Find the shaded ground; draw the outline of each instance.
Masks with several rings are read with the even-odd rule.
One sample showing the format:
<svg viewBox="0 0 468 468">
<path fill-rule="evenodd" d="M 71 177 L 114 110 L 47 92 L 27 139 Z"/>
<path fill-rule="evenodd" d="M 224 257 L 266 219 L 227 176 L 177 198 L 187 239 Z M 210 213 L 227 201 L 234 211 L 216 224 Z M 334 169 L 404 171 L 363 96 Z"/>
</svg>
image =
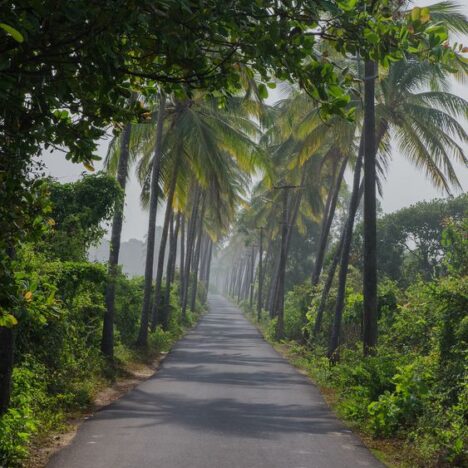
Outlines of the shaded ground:
<svg viewBox="0 0 468 468">
<path fill-rule="evenodd" d="M 211 296 L 210 311 L 196 328 L 177 344 L 157 374 L 117 401 L 103 409 L 83 424 L 71 445 L 54 456 L 49 464 L 49 468 L 76 468 L 80 467 L 107 468 L 141 467 L 162 468 L 301 468 L 378 467 L 382 466 L 350 431 L 339 422 L 325 404 L 318 390 L 264 341 L 256 330 L 242 315 L 240 311 L 220 296 Z"/>
</svg>

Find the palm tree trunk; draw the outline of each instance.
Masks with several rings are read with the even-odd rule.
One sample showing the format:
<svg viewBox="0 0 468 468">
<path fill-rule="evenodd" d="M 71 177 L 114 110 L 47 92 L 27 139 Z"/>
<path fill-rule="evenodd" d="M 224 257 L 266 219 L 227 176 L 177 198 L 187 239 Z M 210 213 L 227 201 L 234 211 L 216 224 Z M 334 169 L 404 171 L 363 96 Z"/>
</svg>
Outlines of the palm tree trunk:
<svg viewBox="0 0 468 468">
<path fill-rule="evenodd" d="M 261 319 L 262 306 L 263 294 L 263 229 L 261 226 L 260 230 L 259 243 L 259 251 L 258 274 L 258 282 L 257 303 L 257 320 L 260 321 Z"/>
<path fill-rule="evenodd" d="M 174 225 L 175 215 L 172 209 L 169 224 L 169 237 L 168 241 L 169 245 L 169 249 L 167 258 L 166 269 L 164 296 L 162 299 L 162 303 L 160 317 L 160 324 L 163 330 L 167 330 L 170 305 L 170 293 L 172 281 L 172 263 L 173 255 L 175 238 Z"/>
<path fill-rule="evenodd" d="M 206 280 L 206 294 L 205 301 L 206 301 L 209 289 L 210 283 L 210 279 L 211 267 L 213 251 L 213 242 L 210 238 L 209 241 L 209 249 L 207 265 Z"/>
<path fill-rule="evenodd" d="M 103 326 L 101 344 L 101 351 L 109 360 L 113 360 L 114 340 L 115 291 L 115 286 L 119 257 L 125 200 L 125 191 L 128 172 L 129 147 L 131 132 L 131 123 L 124 126 L 121 138 L 120 153 L 117 174 L 117 181 L 123 192 L 122 196 L 115 208 L 112 225 L 109 257 L 108 264 L 108 276 L 106 285 L 105 296 L 106 310 L 103 320 Z"/>
<path fill-rule="evenodd" d="M 365 134 L 364 157 L 364 261 L 363 284 L 364 305 L 363 310 L 363 350 L 365 356 L 374 353 L 377 342 L 377 238 L 376 221 L 377 217 L 376 208 L 376 139 L 375 116 L 375 82 L 377 67 L 375 62 L 369 60 L 365 62 L 364 93 L 364 128 Z"/>
<path fill-rule="evenodd" d="M 191 264 L 193 254 L 196 229 L 196 225 L 200 195 L 200 190 L 198 186 L 196 186 L 194 191 L 193 204 L 187 232 L 187 245 L 184 276 L 184 290 L 182 298 L 182 317 L 185 322 L 188 297 L 188 292 L 190 284 Z"/>
<path fill-rule="evenodd" d="M 269 294 L 268 305 L 270 313 L 270 317 L 273 318 L 275 315 L 275 310 L 278 294 L 278 285 L 280 262 L 280 256 L 276 256 L 274 261 L 272 271 L 272 275 L 270 283 L 270 289 Z M 279 245 L 281 251 L 281 241 Z"/>
<path fill-rule="evenodd" d="M 204 244 L 202 260 L 202 271 L 200 275 L 200 281 L 203 283 L 204 289 L 203 301 L 206 302 L 208 293 L 208 277 L 210 266 L 212 250 L 212 242 L 209 236 L 205 233 L 204 240 Z"/>
<path fill-rule="evenodd" d="M 155 240 L 156 219 L 158 199 L 158 182 L 161 162 L 163 129 L 166 100 L 165 94 L 161 90 L 159 102 L 160 101 L 157 123 L 156 134 L 156 141 L 151 178 L 151 185 L 148 232 L 145 271 L 144 296 L 139 333 L 137 340 L 137 345 L 143 347 L 147 347 L 149 317 L 150 311 L 153 276 L 153 268 Z"/>
<path fill-rule="evenodd" d="M 181 234 L 180 243 L 180 263 L 179 270 L 180 292 L 180 301 L 182 305 L 182 303 L 184 290 L 185 286 L 184 282 L 185 264 L 185 247 L 186 243 L 185 228 L 185 217 L 181 214 L 180 229 Z"/>
<path fill-rule="evenodd" d="M 245 256 L 241 258 L 239 270 L 238 278 L 236 296 L 237 294 L 237 302 L 240 302 L 242 291 L 242 287 L 244 278 L 245 270 Z"/>
<path fill-rule="evenodd" d="M 171 244 L 172 252 L 171 262 L 170 263 L 168 258 L 169 278 L 170 284 L 174 283 L 176 267 L 176 263 L 178 248 L 179 234 L 181 225 L 181 221 L 182 217 L 181 213 L 178 213 L 175 219 L 175 225 L 173 231 L 173 243 Z"/>
<path fill-rule="evenodd" d="M 351 217 L 355 219 L 357 208 L 359 206 L 363 193 L 363 184 L 361 183 L 359 190 L 358 201 L 354 212 L 348 211 L 348 217 L 340 237 L 339 243 L 333 256 L 332 260 L 322 292 L 317 314 L 314 325 L 313 336 L 315 337 L 320 331 L 324 312 L 331 287 L 334 279 L 335 273 L 341 257 L 345 235 L 347 229 L 346 227 Z"/>
<path fill-rule="evenodd" d="M 199 274 L 199 280 L 203 285 L 205 290 L 206 282 L 207 266 L 209 247 L 209 236 L 205 233 L 202 238 L 201 251 L 200 269 Z M 204 301 L 204 296 L 203 299 Z"/>
<path fill-rule="evenodd" d="M 252 310 L 253 304 L 254 283 L 255 258 L 256 257 L 254 248 L 252 245 L 251 257 L 251 261 L 250 280 L 250 293 L 249 304 L 250 310 Z"/>
<path fill-rule="evenodd" d="M 236 294 L 237 290 L 238 279 L 240 272 L 241 263 L 241 259 L 239 259 L 239 260 L 235 262 L 232 276 L 231 297 L 234 298 Z"/>
<path fill-rule="evenodd" d="M 197 240 L 194 258 L 193 273 L 193 284 L 191 294 L 191 301 L 190 310 L 195 313 L 196 305 L 196 300 L 198 284 L 198 278 L 199 268 L 201 249 L 201 243 L 203 236 L 203 220 L 205 211 L 206 203 L 206 196 L 203 196 L 202 206 L 198 223 L 198 231 Z"/>
<path fill-rule="evenodd" d="M 247 250 L 246 254 L 245 267 L 245 271 L 243 277 L 241 292 L 241 296 L 242 300 L 246 300 L 249 294 L 250 278 L 250 270 L 251 256 L 251 252 Z"/>
<path fill-rule="evenodd" d="M 167 198 L 167 203 L 160 244 L 158 258 L 156 282 L 152 310 L 152 323 L 151 327 L 153 331 L 156 328 L 158 321 L 157 315 L 161 289 L 164 268 L 164 264 L 166 249 L 169 225 L 172 214 L 172 207 L 177 181 L 178 169 L 179 167 L 178 158 L 175 162 L 171 181 Z"/>
<path fill-rule="evenodd" d="M 288 219 L 286 239 L 286 263 L 288 255 L 293 231 L 293 229 L 296 223 L 303 194 L 303 190 L 301 188 L 295 195 L 293 200 L 291 202 L 291 206 L 289 211 L 288 209 Z M 278 302 L 280 298 L 278 287 L 279 275 L 277 279 L 276 294 L 274 300 L 273 308 L 274 310 L 278 308 Z M 306 166 L 304 165 L 301 178 L 301 182 L 300 187 L 303 187 L 305 181 L 306 171 Z M 279 274 L 279 268 L 278 270 L 278 276 Z M 284 290 L 283 293 L 284 296 Z"/>
<path fill-rule="evenodd" d="M 271 271 L 273 267 L 272 265 L 273 261 L 272 257 L 273 247 L 274 243 L 272 239 L 268 238 L 268 246 L 267 251 L 265 257 L 263 277 L 263 281 L 265 284 L 265 279 L 267 275 L 267 272 L 271 272 L 270 276 L 268 278 L 268 287 L 264 289 L 269 292 L 268 294 L 263 294 L 262 310 L 263 309 L 269 310 L 269 294 L 271 288 L 272 278 L 272 272 Z"/>
<path fill-rule="evenodd" d="M 286 250 L 288 230 L 288 223 L 289 219 L 288 212 L 288 189 L 284 189 L 283 200 L 282 226 L 281 245 L 278 284 L 278 298 L 275 316 L 277 317 L 276 338 L 278 341 L 284 337 L 284 289 L 287 251 Z"/>
<path fill-rule="evenodd" d="M 170 242 L 169 253 L 167 262 L 165 295 L 164 299 L 162 319 L 161 321 L 163 329 L 167 330 L 168 326 L 171 307 L 170 300 L 171 286 L 173 282 L 175 274 L 175 269 L 177 250 L 178 235 L 180 226 L 180 220 L 181 216 L 179 212 L 175 219 L 175 228 L 174 225 L 174 214 L 171 219 Z"/>
<path fill-rule="evenodd" d="M 340 260 L 340 267 L 338 288 L 334 318 L 330 339 L 328 351 L 328 355 L 333 361 L 337 358 L 336 353 L 339 343 L 343 310 L 346 288 L 346 283 L 349 260 L 349 255 L 351 247 L 355 216 L 359 203 L 359 193 L 364 145 L 364 135 L 362 135 L 360 145 L 359 152 L 354 172 L 353 187 L 349 208 L 348 220 L 345 225 Z"/>
<path fill-rule="evenodd" d="M 328 209 L 324 212 L 324 216 L 321 229 L 319 245 L 317 251 L 317 256 L 315 262 L 312 278 L 312 286 L 314 287 L 318 284 L 323 267 L 323 263 L 328 242 L 329 234 L 333 219 L 340 189 L 346 167 L 347 166 L 348 158 L 344 158 L 337 176 L 334 180 L 330 192 L 332 195 L 330 199 L 327 199 Z"/>
</svg>

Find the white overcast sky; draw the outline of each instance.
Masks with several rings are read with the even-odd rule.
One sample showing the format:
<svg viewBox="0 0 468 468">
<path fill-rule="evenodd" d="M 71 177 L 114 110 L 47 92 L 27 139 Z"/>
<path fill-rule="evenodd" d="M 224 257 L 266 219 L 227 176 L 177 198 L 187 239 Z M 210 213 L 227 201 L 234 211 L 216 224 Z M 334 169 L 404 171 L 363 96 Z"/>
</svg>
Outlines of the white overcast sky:
<svg viewBox="0 0 468 468">
<path fill-rule="evenodd" d="M 403 157 L 399 154 L 397 148 L 393 148 L 393 159 L 388 171 L 387 178 L 383 186 L 384 191 L 381 203 L 384 212 L 391 212 L 419 201 L 446 196 L 443 192 L 436 190 L 426 178 L 424 174 L 416 169 Z M 124 241 L 134 238 L 144 240 L 147 230 L 147 213 L 141 209 L 139 198 L 140 188 L 132 173 L 131 177 L 127 186 L 125 216 L 122 237 Z M 70 182 L 78 179 L 85 170 L 81 164 L 74 164 L 66 161 L 63 152 L 56 152 L 44 154 L 43 159 L 49 173 L 54 177 L 63 182 Z M 458 165 L 457 170 L 464 192 L 468 192 L 468 168 Z M 468 100 L 468 87 L 454 82 L 452 92 Z M 103 158 L 106 153 L 109 140 L 103 140 L 100 145 L 99 153 Z M 463 6 L 466 15 L 468 16 L 468 0 L 459 0 L 459 4 Z M 433 3 L 426 0 L 422 0 L 414 3 L 421 6 Z M 162 211 L 160 207 L 158 214 L 158 225 L 162 220 Z M 102 163 L 96 163 L 96 169 L 102 168 Z M 468 154 L 468 145 L 464 145 L 465 153 Z M 468 43 L 465 38 L 464 43 Z"/>
</svg>

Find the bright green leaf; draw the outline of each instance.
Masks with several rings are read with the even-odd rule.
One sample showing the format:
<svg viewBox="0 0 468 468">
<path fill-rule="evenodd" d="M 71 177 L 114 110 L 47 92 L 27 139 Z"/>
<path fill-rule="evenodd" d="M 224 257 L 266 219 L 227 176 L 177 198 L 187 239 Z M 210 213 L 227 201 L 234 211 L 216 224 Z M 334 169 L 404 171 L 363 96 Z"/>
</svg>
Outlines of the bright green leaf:
<svg viewBox="0 0 468 468">
<path fill-rule="evenodd" d="M 24 42 L 24 36 L 16 29 L 4 23 L 0 23 L 0 28 L 1 28 L 9 35 L 15 40 L 20 43 Z"/>
</svg>

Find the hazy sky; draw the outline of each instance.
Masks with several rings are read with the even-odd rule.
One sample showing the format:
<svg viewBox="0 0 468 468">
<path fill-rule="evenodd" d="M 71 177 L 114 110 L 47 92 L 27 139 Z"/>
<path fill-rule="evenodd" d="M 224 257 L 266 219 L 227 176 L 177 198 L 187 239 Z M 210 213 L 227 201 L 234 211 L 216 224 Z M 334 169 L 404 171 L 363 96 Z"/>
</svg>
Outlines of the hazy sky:
<svg viewBox="0 0 468 468">
<path fill-rule="evenodd" d="M 443 192 L 436 190 L 426 178 L 424 173 L 416 169 L 393 148 L 393 159 L 388 172 L 386 181 L 383 185 L 384 191 L 381 201 L 382 207 L 385 212 L 390 212 L 419 201 L 433 199 L 431 198 L 446 196 Z M 143 239 L 147 231 L 147 213 L 141 209 L 139 199 L 140 189 L 133 173 L 127 185 L 125 216 L 122 237 L 124 241 L 132 238 Z M 66 161 L 63 153 L 57 152 L 44 154 L 43 159 L 50 174 L 63 182 L 73 181 L 80 177 L 82 173 L 86 171 L 81 164 L 74 164 Z M 457 165 L 457 171 L 464 191 L 468 192 L 468 168 Z M 468 100 L 468 87 L 454 83 L 452 92 Z M 100 144 L 99 154 L 104 157 L 107 149 L 108 141 L 104 140 Z M 462 0 L 458 2 L 465 8 L 465 12 L 468 16 L 468 0 Z M 163 208 L 158 209 L 158 225 L 163 220 Z M 102 163 L 96 163 L 96 169 L 102 168 Z M 429 4 L 429 1 L 422 1 L 415 4 Z M 468 154 L 468 145 L 464 145 L 465 153 Z"/>
</svg>

